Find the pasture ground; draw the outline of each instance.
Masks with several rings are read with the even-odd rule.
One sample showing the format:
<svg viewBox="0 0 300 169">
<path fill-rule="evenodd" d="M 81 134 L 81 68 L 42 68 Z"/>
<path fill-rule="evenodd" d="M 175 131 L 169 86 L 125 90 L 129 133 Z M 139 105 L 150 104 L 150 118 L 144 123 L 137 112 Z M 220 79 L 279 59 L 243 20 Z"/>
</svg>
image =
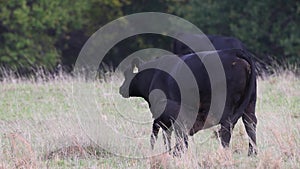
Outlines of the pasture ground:
<svg viewBox="0 0 300 169">
<path fill-rule="evenodd" d="M 8 168 L 299 168 L 300 162 L 300 79 L 291 73 L 285 72 L 258 80 L 258 100 L 256 109 L 258 120 L 257 137 L 259 153 L 257 157 L 247 157 L 248 139 L 241 120 L 236 125 L 229 149 L 225 150 L 220 147 L 219 141 L 214 134 L 218 127 L 214 127 L 197 133 L 190 141 L 189 150 L 179 158 L 173 158 L 166 153 L 158 154 L 163 150 L 161 133 L 155 148 L 156 156 L 146 158 L 150 153 L 149 141 L 151 130 L 151 115 L 145 102 L 140 99 L 123 99 L 118 93 L 118 88 L 122 82 L 121 76 L 113 76 L 105 82 L 85 82 L 79 79 L 73 79 L 67 76 L 60 77 L 46 82 L 40 79 L 34 81 L 26 80 L 18 80 L 12 77 L 7 77 L 0 85 L 0 169 Z M 96 118 L 120 135 L 128 135 L 132 138 L 122 140 L 108 131 L 96 129 L 104 126 L 90 125 L 99 122 Z M 87 130 L 103 139 L 101 146 L 96 145 L 91 135 L 87 134 Z M 144 123 L 135 123 L 142 118 Z M 119 152 L 122 156 L 114 155 Z"/>
</svg>

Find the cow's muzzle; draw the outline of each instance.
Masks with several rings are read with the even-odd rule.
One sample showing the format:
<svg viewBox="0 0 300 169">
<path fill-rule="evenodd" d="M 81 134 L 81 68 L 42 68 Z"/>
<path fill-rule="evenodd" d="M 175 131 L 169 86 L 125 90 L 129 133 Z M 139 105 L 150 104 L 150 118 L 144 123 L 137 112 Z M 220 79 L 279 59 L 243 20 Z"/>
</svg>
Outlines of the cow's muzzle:
<svg viewBox="0 0 300 169">
<path fill-rule="evenodd" d="M 129 98 L 129 93 L 128 89 L 125 89 L 124 86 L 121 86 L 119 89 L 119 93 L 120 93 L 122 97 L 127 98 Z"/>
</svg>

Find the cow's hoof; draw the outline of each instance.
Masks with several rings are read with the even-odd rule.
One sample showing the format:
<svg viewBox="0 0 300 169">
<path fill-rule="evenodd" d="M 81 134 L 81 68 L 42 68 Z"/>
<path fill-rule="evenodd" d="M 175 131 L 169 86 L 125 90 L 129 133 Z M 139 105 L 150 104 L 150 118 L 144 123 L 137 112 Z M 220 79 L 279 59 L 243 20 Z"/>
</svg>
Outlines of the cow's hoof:
<svg viewBox="0 0 300 169">
<path fill-rule="evenodd" d="M 257 156 L 258 153 L 256 149 L 253 149 L 248 151 L 248 155 L 249 157 L 253 157 Z"/>
<path fill-rule="evenodd" d="M 181 157 L 182 152 L 177 150 L 174 150 L 173 153 L 173 157 Z"/>
</svg>

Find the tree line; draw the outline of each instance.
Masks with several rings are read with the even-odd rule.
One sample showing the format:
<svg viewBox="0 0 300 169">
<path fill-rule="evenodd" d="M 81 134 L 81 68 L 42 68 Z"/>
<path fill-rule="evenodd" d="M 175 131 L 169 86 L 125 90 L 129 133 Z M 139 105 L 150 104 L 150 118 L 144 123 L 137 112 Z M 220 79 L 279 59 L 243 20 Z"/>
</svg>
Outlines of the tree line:
<svg viewBox="0 0 300 169">
<path fill-rule="evenodd" d="M 290 65 L 300 66 L 300 2 L 295 0 L 270 0 L 260 1 L 256 0 L 250 1 L 227 0 L 221 1 L 187 0 L 100 0 L 79 1 L 67 0 L 62 1 L 34 0 L 10 0 L 8 1 L 0 1 L 0 67 L 14 71 L 23 70 L 30 70 L 37 67 L 42 67 L 48 70 L 52 70 L 59 64 L 63 66 L 64 70 L 71 71 L 80 50 L 90 35 L 101 27 L 109 22 L 122 16 L 139 12 L 163 12 L 176 15 L 188 20 L 197 26 L 206 34 L 212 34 L 228 36 L 232 36 L 239 39 L 262 60 L 271 66 L 275 61 L 279 66 Z M 131 37 L 124 40 L 111 49 L 105 58 L 105 62 L 113 67 L 117 65 L 120 60 L 129 54 L 137 50 L 150 47 L 162 48 L 167 50 L 171 50 L 172 38 L 156 35 L 147 34 Z"/>
</svg>

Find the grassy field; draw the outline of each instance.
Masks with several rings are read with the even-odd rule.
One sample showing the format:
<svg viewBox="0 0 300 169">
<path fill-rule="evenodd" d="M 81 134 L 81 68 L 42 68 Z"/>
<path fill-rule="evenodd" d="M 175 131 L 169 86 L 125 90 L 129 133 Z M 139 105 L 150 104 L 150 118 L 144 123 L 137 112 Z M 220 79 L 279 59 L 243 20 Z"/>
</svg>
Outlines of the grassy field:
<svg viewBox="0 0 300 169">
<path fill-rule="evenodd" d="M 300 168 L 300 79 L 291 73 L 286 72 L 266 78 L 258 80 L 258 95 L 257 112 L 258 122 L 257 137 L 259 152 L 257 157 L 247 157 L 248 139 L 240 120 L 235 128 L 229 150 L 221 149 L 218 139 L 214 136 L 214 132 L 219 127 L 214 127 L 197 133 L 194 137 L 190 138 L 189 150 L 179 158 L 173 158 L 164 152 L 161 133 L 154 152 L 150 151 L 151 115 L 145 102 L 140 99 L 123 99 L 118 93 L 118 89 L 123 79 L 118 76 L 113 76 L 105 82 L 83 82 L 83 80 L 66 77 L 48 81 L 38 80 L 34 81 L 9 78 L 0 83 L 0 169 L 5 168 Z"/>
</svg>

